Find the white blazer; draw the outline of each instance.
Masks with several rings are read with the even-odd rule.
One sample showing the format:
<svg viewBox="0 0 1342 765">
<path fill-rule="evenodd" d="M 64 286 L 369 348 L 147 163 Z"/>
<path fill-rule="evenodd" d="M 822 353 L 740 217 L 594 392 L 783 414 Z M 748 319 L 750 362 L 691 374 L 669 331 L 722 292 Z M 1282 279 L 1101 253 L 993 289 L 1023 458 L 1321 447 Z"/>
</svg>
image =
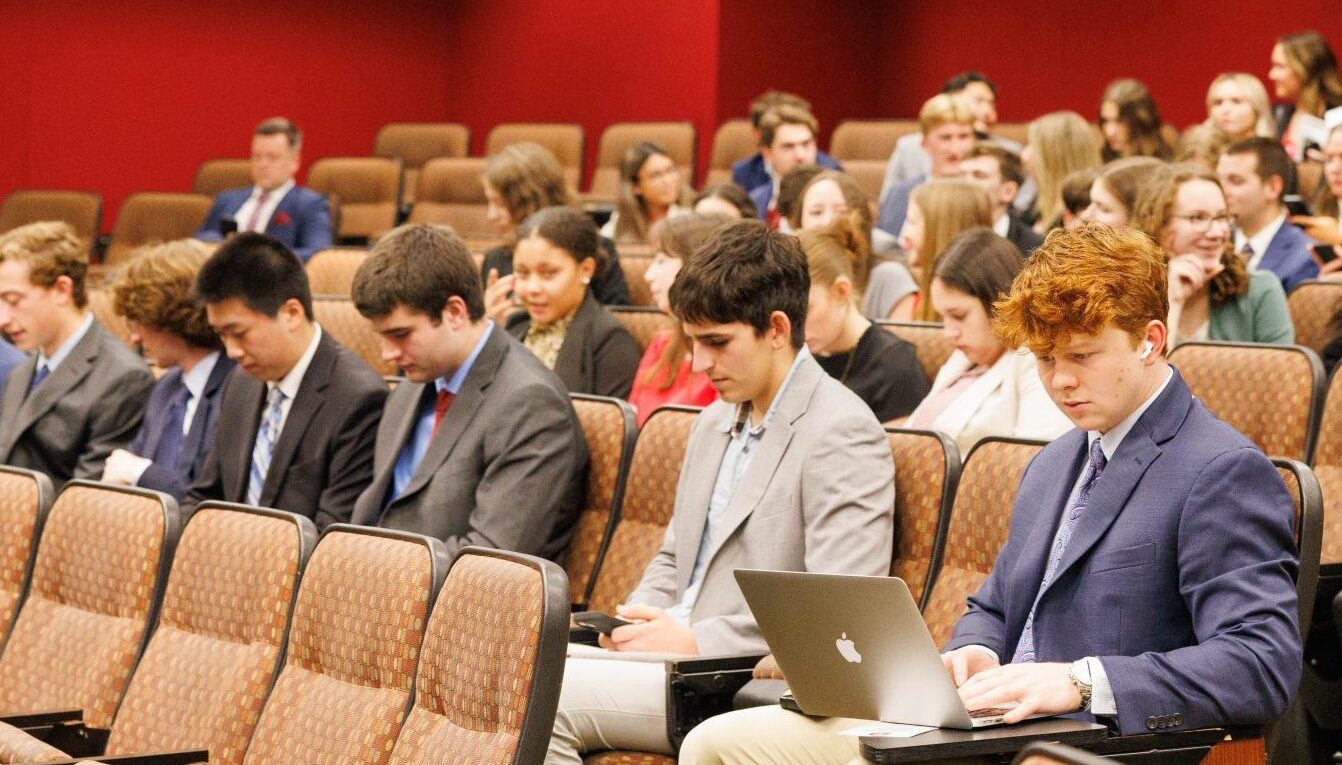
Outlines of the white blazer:
<svg viewBox="0 0 1342 765">
<path fill-rule="evenodd" d="M 1051 440 L 1072 429 L 1074 425 L 1055 405 L 1044 389 L 1037 372 L 1034 356 L 1026 351 L 1008 350 L 948 407 L 933 423 L 932 429 L 951 435 L 964 457 L 978 440 L 991 436 L 1000 436 Z M 952 385 L 973 363 L 958 349 L 948 358 L 939 371 L 925 402 Z"/>
</svg>

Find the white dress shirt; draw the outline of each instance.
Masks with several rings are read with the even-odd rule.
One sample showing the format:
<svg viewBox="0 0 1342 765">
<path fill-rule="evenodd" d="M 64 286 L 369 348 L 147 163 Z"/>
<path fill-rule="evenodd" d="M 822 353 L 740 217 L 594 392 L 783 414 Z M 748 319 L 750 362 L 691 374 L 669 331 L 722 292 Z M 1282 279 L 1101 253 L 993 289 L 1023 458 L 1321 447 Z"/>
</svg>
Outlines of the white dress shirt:
<svg viewBox="0 0 1342 765">
<path fill-rule="evenodd" d="M 295 186 L 295 181 L 291 178 L 282 185 L 270 191 L 265 203 L 260 209 L 260 214 L 256 216 L 256 228 L 248 228 L 261 197 L 264 192 L 259 186 L 253 186 L 251 195 L 235 213 L 235 219 L 238 225 L 238 232 L 253 231 L 264 233 L 279 204 L 283 199 Z"/>
<path fill-rule="evenodd" d="M 281 403 L 281 412 L 280 419 L 273 442 L 278 442 L 294 400 L 317 349 L 322 333 L 321 327 L 314 323 L 314 331 L 312 340 L 304 353 L 292 369 L 279 382 L 267 382 L 267 396 L 277 385 L 286 396 Z"/>
</svg>

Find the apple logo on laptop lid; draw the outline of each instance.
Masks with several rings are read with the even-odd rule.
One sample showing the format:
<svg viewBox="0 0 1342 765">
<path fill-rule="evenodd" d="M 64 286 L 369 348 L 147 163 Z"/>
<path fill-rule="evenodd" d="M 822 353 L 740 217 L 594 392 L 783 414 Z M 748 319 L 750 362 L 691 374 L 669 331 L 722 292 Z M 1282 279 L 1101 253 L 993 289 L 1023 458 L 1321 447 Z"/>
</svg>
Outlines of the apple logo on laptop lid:
<svg viewBox="0 0 1342 765">
<path fill-rule="evenodd" d="M 854 642 L 846 637 L 846 632 L 844 632 L 839 639 L 835 641 L 837 649 L 840 654 L 847 662 L 854 663 L 862 663 L 862 656 L 856 648 Z"/>
</svg>

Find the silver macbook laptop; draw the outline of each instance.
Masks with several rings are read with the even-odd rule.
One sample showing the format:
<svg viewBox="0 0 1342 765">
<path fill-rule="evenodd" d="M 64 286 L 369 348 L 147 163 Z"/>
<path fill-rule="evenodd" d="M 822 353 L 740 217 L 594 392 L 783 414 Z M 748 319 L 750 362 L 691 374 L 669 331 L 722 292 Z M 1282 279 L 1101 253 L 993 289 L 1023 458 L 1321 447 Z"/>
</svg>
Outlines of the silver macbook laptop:
<svg viewBox="0 0 1342 765">
<path fill-rule="evenodd" d="M 895 723 L 964 729 L 998 725 L 1010 707 L 970 711 L 965 708 L 904 580 L 896 578 L 737 569 L 735 577 L 769 647 L 786 678 L 797 704 L 807 715 L 849 717 Z"/>
</svg>

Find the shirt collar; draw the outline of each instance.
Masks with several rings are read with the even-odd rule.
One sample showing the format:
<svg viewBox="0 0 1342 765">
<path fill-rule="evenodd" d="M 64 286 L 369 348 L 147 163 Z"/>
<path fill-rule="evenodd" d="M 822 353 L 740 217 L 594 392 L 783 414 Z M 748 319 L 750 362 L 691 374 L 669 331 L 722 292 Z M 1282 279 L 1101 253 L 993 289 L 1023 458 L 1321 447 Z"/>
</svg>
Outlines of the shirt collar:
<svg viewBox="0 0 1342 765">
<path fill-rule="evenodd" d="M 267 198 L 267 202 L 281 200 L 296 185 L 294 179 L 291 178 L 282 185 L 272 190 Z M 251 199 L 259 201 L 261 194 L 265 192 L 258 186 L 253 185 Z"/>
<path fill-rule="evenodd" d="M 1005 212 L 994 221 L 992 228 L 995 233 L 1004 238 L 1007 238 L 1010 228 L 1010 219 L 1009 212 Z"/>
<path fill-rule="evenodd" d="M 204 390 L 210 376 L 220 356 L 220 351 L 214 351 L 204 357 L 188 372 L 183 373 L 181 379 L 182 383 L 187 389 L 193 399 L 200 400 L 203 396 Z"/>
<path fill-rule="evenodd" d="M 277 383 L 267 383 L 268 391 L 278 386 L 290 401 L 294 400 L 308 368 L 314 356 L 323 332 L 319 324 L 313 323 L 314 333 L 309 345 L 294 367 Z"/>
<path fill-rule="evenodd" d="M 54 372 L 59 365 L 70 355 L 74 348 L 90 329 L 94 321 L 93 313 L 88 312 L 79 326 L 75 331 L 55 352 L 50 358 L 46 357 L 44 352 L 38 351 L 38 369 L 45 364 L 49 373 Z"/>
<path fill-rule="evenodd" d="M 731 433 L 734 437 L 745 431 L 748 436 L 759 438 L 767 428 L 776 410 L 797 370 L 805 358 L 810 358 L 811 354 L 804 344 L 799 351 L 772 400 L 768 409 L 758 426 L 748 427 L 749 417 L 752 407 L 751 402 L 747 401 L 737 404 L 734 410 L 722 424 L 724 429 Z"/>
<path fill-rule="evenodd" d="M 1270 223 L 1251 237 L 1246 237 L 1241 229 L 1237 228 L 1235 232 L 1235 249 L 1237 253 L 1242 253 L 1246 241 L 1252 247 L 1253 251 L 1252 259 L 1255 264 L 1259 261 L 1285 221 L 1287 215 L 1283 211 Z"/>
<path fill-rule="evenodd" d="M 1151 395 L 1135 410 L 1126 418 L 1102 435 L 1097 431 L 1088 431 L 1088 444 L 1092 443 L 1098 437 L 1101 441 L 1101 448 L 1107 460 L 1111 459 L 1121 443 L 1140 418 L 1168 386 L 1173 377 L 1173 372 L 1172 368 L 1167 367 L 1167 375 L 1165 379 Z"/>
<path fill-rule="evenodd" d="M 486 320 L 486 328 L 469 354 L 453 375 L 449 378 L 438 377 L 435 381 L 435 388 L 440 392 L 445 391 L 455 396 L 459 391 L 477 358 L 483 349 L 494 328 L 494 321 Z"/>
</svg>

